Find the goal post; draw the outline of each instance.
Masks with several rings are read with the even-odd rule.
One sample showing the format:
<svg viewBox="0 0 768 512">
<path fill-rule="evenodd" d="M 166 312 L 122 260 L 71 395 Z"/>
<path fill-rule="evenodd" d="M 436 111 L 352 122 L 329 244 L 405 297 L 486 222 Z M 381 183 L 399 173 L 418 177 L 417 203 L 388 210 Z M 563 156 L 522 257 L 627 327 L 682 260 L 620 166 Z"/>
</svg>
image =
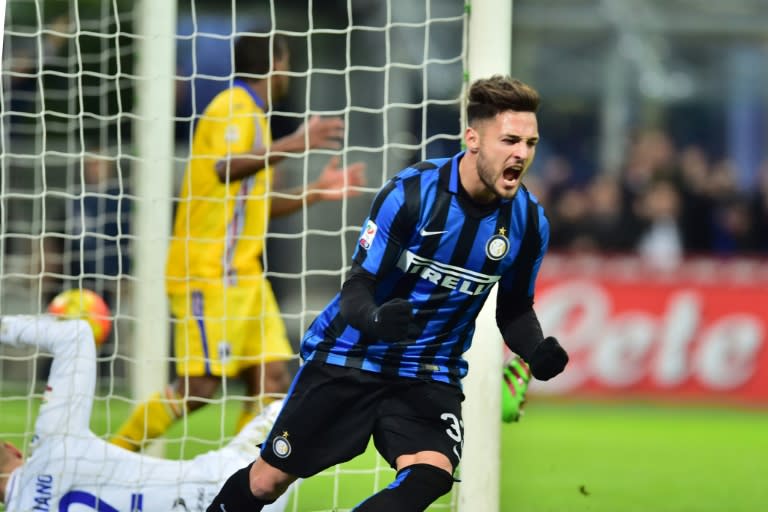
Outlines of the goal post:
<svg viewBox="0 0 768 512">
<path fill-rule="evenodd" d="M 470 370 L 464 380 L 465 400 L 462 413 L 464 420 L 465 440 L 461 466 L 461 482 L 459 486 L 458 512 L 472 512 L 477 511 L 498 512 L 500 508 L 501 452 L 501 363 L 503 356 L 502 339 L 495 322 L 496 285 L 488 298 L 478 318 L 472 346 L 466 355 Z M 469 82 L 475 79 L 496 74 L 507 74 L 511 71 L 512 18 L 513 0 L 473 0 L 468 6 L 467 73 Z"/>
<path fill-rule="evenodd" d="M 134 125 L 136 156 L 134 163 L 134 176 L 136 203 L 134 217 L 133 261 L 136 286 L 133 290 L 133 313 L 135 318 L 132 336 L 133 367 L 130 371 L 131 396 L 140 400 L 161 389 L 168 383 L 168 357 L 170 353 L 168 311 L 165 289 L 165 268 L 168 240 L 171 230 L 174 164 L 174 88 L 176 77 L 176 34 L 177 16 L 176 1 L 139 0 L 135 7 L 138 41 L 136 57 L 136 103 Z M 156 443 L 152 447 L 154 455 L 160 455 L 162 444 Z"/>
</svg>

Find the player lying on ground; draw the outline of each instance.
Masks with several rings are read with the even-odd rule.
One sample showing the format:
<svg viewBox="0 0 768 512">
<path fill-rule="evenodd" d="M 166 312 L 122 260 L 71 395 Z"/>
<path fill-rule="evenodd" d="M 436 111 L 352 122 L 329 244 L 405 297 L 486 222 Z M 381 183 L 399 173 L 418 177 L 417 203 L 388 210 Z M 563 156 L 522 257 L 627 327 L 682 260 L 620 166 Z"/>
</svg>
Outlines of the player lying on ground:
<svg viewBox="0 0 768 512">
<path fill-rule="evenodd" d="M 100 512 L 115 512 L 124 510 L 153 512 L 177 510 L 204 511 L 229 475 L 259 456 L 257 444 L 265 439 L 282 404 L 275 401 L 255 418 L 225 447 L 185 461 L 169 460 L 132 453 L 100 439 L 89 428 L 96 378 L 96 354 L 92 332 L 84 320 L 59 320 L 49 316 L 0 316 L 0 342 L 13 346 L 30 346 L 53 354 L 53 362 L 35 427 L 30 456 L 24 461 L 19 450 L 9 443 L 0 443 L 0 499 L 5 505 L 6 512 L 38 510 L 66 511 L 78 504 Z M 282 499 L 264 510 L 279 512 L 285 511 L 287 499 Z"/>
</svg>

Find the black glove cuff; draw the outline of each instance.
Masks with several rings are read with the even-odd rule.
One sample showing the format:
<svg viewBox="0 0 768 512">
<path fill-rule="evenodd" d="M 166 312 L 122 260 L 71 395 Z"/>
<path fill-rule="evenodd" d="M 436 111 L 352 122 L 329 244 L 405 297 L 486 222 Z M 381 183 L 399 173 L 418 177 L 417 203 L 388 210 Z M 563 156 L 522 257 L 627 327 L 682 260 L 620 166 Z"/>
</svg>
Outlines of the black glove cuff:
<svg viewBox="0 0 768 512">
<path fill-rule="evenodd" d="M 371 333 L 374 325 L 374 315 L 377 308 L 373 297 L 375 282 L 372 275 L 367 273 L 360 268 L 356 272 L 352 272 L 350 276 L 342 287 L 340 298 L 340 312 L 342 317 L 348 324 L 365 333 Z"/>
</svg>

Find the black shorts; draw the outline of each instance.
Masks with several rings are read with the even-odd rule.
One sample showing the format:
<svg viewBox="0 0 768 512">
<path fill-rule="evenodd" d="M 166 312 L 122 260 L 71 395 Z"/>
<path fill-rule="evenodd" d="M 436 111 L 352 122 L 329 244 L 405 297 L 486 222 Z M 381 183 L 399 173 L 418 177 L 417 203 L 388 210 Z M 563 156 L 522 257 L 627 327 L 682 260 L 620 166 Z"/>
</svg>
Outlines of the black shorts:
<svg viewBox="0 0 768 512">
<path fill-rule="evenodd" d="M 266 462 L 291 475 L 306 478 L 337 464 L 351 459 L 364 452 L 372 435 L 377 450 L 393 468 L 398 456 L 423 451 L 437 451 L 447 456 L 455 469 L 459 463 L 463 442 L 463 425 L 460 406 L 465 396 L 458 387 L 434 381 L 386 376 L 371 372 L 328 364 L 310 362 L 301 367 L 294 380 L 283 407 L 271 432 L 262 446 L 261 456 Z"/>
</svg>

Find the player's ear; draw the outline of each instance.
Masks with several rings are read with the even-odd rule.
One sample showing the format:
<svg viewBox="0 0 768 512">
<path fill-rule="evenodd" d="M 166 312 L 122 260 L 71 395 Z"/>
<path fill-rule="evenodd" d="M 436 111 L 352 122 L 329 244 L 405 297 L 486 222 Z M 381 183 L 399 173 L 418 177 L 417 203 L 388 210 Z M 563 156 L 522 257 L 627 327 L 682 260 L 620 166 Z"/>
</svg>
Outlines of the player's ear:
<svg viewBox="0 0 768 512">
<path fill-rule="evenodd" d="M 468 126 L 465 131 L 465 136 L 464 134 L 465 139 L 466 147 L 471 150 L 478 147 L 479 143 L 479 135 L 476 129 L 470 126 Z"/>
</svg>

